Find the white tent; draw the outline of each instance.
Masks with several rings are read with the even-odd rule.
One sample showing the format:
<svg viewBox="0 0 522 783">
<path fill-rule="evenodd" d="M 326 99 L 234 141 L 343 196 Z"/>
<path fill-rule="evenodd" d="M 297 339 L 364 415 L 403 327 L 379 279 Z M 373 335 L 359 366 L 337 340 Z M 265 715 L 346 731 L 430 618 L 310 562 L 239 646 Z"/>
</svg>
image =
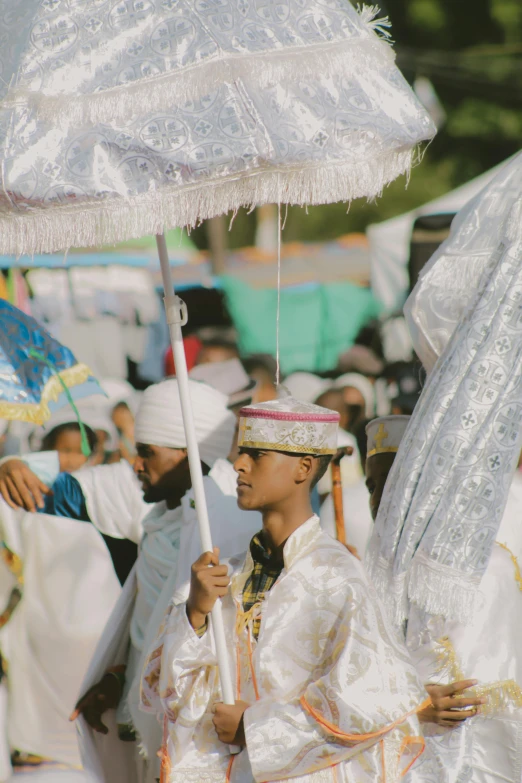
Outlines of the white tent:
<svg viewBox="0 0 522 783">
<path fill-rule="evenodd" d="M 376 297 L 384 304 L 386 311 L 390 313 L 399 310 L 404 303 L 409 285 L 408 272 L 407 268 L 412 230 L 415 219 L 420 216 L 448 212 L 456 212 L 485 187 L 505 164 L 505 162 L 445 195 L 407 213 L 383 222 L 369 226 L 366 233 L 369 242 L 372 290 Z"/>
</svg>

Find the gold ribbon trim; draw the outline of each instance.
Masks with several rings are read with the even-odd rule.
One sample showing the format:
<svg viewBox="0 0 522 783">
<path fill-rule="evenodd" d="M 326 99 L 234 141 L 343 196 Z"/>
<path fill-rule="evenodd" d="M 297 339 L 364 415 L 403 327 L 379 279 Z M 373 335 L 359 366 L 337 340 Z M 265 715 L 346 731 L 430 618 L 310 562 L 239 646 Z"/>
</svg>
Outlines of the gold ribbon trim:
<svg viewBox="0 0 522 783">
<path fill-rule="evenodd" d="M 522 576 L 519 564 L 517 558 L 507 546 L 497 541 L 496 544 L 506 551 L 510 556 L 514 566 L 515 575 L 514 576 L 520 590 L 522 591 Z"/>
<path fill-rule="evenodd" d="M 53 374 L 46 383 L 42 391 L 40 403 L 17 403 L 4 401 L 0 403 L 0 418 L 29 422 L 38 425 L 43 425 L 50 417 L 49 402 L 56 402 L 63 392 L 63 388 L 58 377 Z M 85 382 L 93 374 L 87 365 L 80 363 L 72 367 L 62 370 L 58 374 L 66 386 L 70 388 Z"/>
<path fill-rule="evenodd" d="M 481 706 L 480 711 L 483 715 L 495 715 L 503 711 L 509 706 L 522 707 L 522 690 L 515 680 L 511 679 L 473 687 L 466 690 L 466 694 L 481 697 L 487 697 L 487 703 Z M 462 670 L 455 649 L 449 637 L 445 636 L 438 640 L 439 650 L 437 654 L 439 665 L 439 672 L 445 671 L 453 682 L 461 681 L 467 679 Z"/>
</svg>

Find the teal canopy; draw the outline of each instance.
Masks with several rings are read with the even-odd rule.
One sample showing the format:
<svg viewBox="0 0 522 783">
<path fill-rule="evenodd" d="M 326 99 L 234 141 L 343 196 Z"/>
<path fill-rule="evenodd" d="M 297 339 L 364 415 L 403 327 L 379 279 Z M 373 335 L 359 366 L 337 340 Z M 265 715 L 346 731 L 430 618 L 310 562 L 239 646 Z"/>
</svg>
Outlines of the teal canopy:
<svg viewBox="0 0 522 783">
<path fill-rule="evenodd" d="M 282 289 L 281 294 L 280 327 L 280 351 L 281 367 L 284 374 L 299 370 L 315 372 L 325 372 L 335 368 L 340 354 L 351 346 L 361 328 L 371 319 L 379 315 L 381 307 L 369 289 L 346 282 L 323 283 Z M 265 353 L 276 355 L 276 327 L 277 293 L 275 289 L 254 289 L 232 276 L 221 276 L 220 282 L 226 298 L 227 306 L 239 336 L 239 343 L 242 354 Z"/>
</svg>

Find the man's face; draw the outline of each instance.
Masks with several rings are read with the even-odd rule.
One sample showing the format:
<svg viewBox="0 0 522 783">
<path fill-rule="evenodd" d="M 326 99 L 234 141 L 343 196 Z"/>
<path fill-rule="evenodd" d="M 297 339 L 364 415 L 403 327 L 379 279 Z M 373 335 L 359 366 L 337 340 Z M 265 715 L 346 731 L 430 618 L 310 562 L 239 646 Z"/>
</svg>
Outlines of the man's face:
<svg viewBox="0 0 522 783">
<path fill-rule="evenodd" d="M 274 451 L 241 448 L 239 455 L 234 464 L 234 468 L 238 474 L 237 483 L 238 505 L 242 510 L 256 510 L 263 511 L 278 508 L 295 493 L 296 489 L 307 478 L 302 477 L 301 461 L 306 458 Z"/>
<path fill-rule="evenodd" d="M 375 520 L 378 512 L 387 478 L 395 458 L 396 454 L 392 452 L 373 455 L 366 460 L 366 485 L 370 493 L 370 509 L 373 520 Z"/>
<path fill-rule="evenodd" d="M 191 487 L 188 466 L 187 453 L 185 449 L 176 449 L 139 443 L 135 445 L 138 453 L 134 463 L 134 470 L 142 485 L 145 502 L 150 503 L 160 502 Z"/>
</svg>

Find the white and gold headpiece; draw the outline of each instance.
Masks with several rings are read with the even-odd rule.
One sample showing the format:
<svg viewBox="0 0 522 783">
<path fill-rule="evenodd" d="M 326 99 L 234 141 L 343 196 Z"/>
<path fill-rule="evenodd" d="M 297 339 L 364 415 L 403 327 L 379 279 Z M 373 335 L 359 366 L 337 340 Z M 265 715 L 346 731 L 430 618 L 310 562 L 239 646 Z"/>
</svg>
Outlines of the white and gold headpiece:
<svg viewBox="0 0 522 783">
<path fill-rule="evenodd" d="M 276 400 L 245 407 L 240 411 L 238 447 L 280 451 L 301 454 L 322 455 L 335 454 L 337 450 L 337 435 L 340 415 L 336 412 L 313 404 L 300 401 L 290 395 Z"/>
<path fill-rule="evenodd" d="M 390 416 L 380 417 L 370 421 L 366 427 L 367 441 L 367 458 L 378 454 L 389 453 L 396 453 L 398 449 L 411 417 L 404 415 L 388 415 Z"/>
</svg>

